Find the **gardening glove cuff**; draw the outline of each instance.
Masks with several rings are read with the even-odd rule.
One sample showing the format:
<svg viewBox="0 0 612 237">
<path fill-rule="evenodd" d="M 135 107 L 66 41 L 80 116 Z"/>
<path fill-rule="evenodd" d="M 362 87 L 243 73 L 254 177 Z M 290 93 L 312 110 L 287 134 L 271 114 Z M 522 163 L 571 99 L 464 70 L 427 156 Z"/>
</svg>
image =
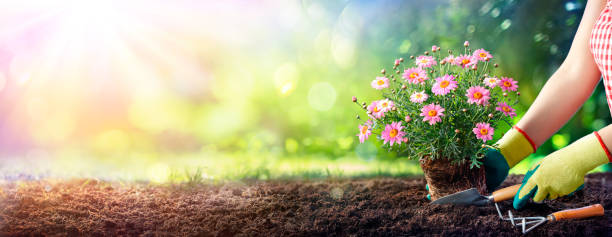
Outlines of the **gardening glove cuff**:
<svg viewBox="0 0 612 237">
<path fill-rule="evenodd" d="M 529 137 L 525 132 L 516 126 L 514 126 L 513 129 L 509 130 L 496 144 L 500 152 L 504 157 L 507 163 L 509 168 L 513 167 L 522 160 L 536 150 L 535 144 Z"/>
<path fill-rule="evenodd" d="M 514 199 L 514 208 L 518 209 L 523 207 L 531 197 L 536 202 L 540 202 L 546 198 L 551 199 L 555 199 L 560 196 L 564 196 L 574 192 L 582 187 L 586 173 L 600 165 L 610 162 L 612 158 L 609 151 L 601 139 L 598 133 L 595 132 L 580 139 L 568 146 L 549 155 L 535 164 L 527 173 L 524 178 L 521 186 Z"/>
</svg>

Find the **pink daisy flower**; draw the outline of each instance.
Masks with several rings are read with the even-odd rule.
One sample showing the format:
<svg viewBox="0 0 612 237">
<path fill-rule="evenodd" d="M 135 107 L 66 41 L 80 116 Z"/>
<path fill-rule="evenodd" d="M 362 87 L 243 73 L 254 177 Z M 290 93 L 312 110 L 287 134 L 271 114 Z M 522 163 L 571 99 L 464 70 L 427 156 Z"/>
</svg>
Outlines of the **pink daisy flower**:
<svg viewBox="0 0 612 237">
<path fill-rule="evenodd" d="M 367 108 L 367 109 L 370 113 L 370 116 L 374 118 L 378 119 L 382 117 L 384 117 L 384 111 L 381 110 L 378 105 L 378 101 L 373 101 Z"/>
<path fill-rule="evenodd" d="M 457 88 L 457 81 L 454 81 L 454 76 L 450 75 L 445 75 L 442 77 L 436 78 L 436 84 L 435 82 L 432 88 L 432 92 L 437 95 L 445 95 L 456 88 Z"/>
<path fill-rule="evenodd" d="M 473 128 L 473 132 L 476 136 L 478 139 L 482 139 L 484 143 L 485 142 L 489 140 L 492 140 L 492 136 L 494 133 L 494 128 L 491 127 L 490 124 L 486 123 L 477 123 L 475 128 Z"/>
<path fill-rule="evenodd" d="M 499 80 L 495 77 L 488 77 L 483 80 L 484 84 L 490 88 L 495 88 L 499 82 Z"/>
<path fill-rule="evenodd" d="M 437 64 L 435 63 L 437 63 L 432 56 L 427 56 L 421 55 L 416 58 L 416 65 L 421 68 L 425 68 L 430 67 Z"/>
<path fill-rule="evenodd" d="M 428 95 L 423 91 L 419 92 L 414 92 L 410 97 L 410 101 L 414 103 L 421 103 L 427 100 L 428 99 Z"/>
<path fill-rule="evenodd" d="M 432 103 L 423 107 L 421 110 L 422 113 L 420 115 L 424 117 L 422 120 L 426 122 L 429 121 L 429 124 L 432 125 L 438 122 L 441 122 L 441 116 L 444 116 L 443 111 L 444 113 L 445 109 L 438 105 L 436 105 Z"/>
<path fill-rule="evenodd" d="M 386 112 L 390 110 L 394 105 L 393 101 L 392 101 L 388 99 L 383 99 L 385 100 L 379 100 L 377 104 L 377 105 L 381 111 Z"/>
<path fill-rule="evenodd" d="M 479 49 L 474 51 L 473 56 L 479 60 L 484 62 L 485 61 L 489 61 L 492 57 L 492 55 L 487 51 L 483 49 Z"/>
<path fill-rule="evenodd" d="M 498 84 L 502 89 L 504 91 L 516 91 L 518 87 L 518 85 L 517 81 L 513 80 L 512 78 L 502 77 Z"/>
<path fill-rule="evenodd" d="M 414 84 L 421 83 L 428 79 L 426 71 L 425 71 L 420 68 L 410 68 L 405 70 L 402 76 L 405 80 L 409 82 Z"/>
<path fill-rule="evenodd" d="M 390 143 L 390 147 L 394 145 L 394 143 L 401 144 L 403 141 L 403 137 L 406 133 L 401 130 L 405 127 L 401 126 L 401 122 L 393 122 L 390 124 L 386 125 L 384 130 L 381 134 L 384 141 L 384 144 Z"/>
<path fill-rule="evenodd" d="M 450 56 L 445 57 L 442 61 L 447 63 L 450 64 L 457 65 L 456 62 L 456 58 L 452 55 L 448 55 Z"/>
<path fill-rule="evenodd" d="M 463 68 L 470 68 L 478 62 L 478 59 L 474 57 L 471 55 L 459 55 L 459 56 L 455 58 L 455 65 L 461 66 Z"/>
<path fill-rule="evenodd" d="M 515 109 L 511 107 L 506 103 L 504 102 L 500 102 L 496 108 L 497 111 L 501 111 L 504 115 L 509 116 L 512 118 L 516 116 Z"/>
<path fill-rule="evenodd" d="M 371 86 L 376 89 L 379 90 L 390 87 L 389 86 L 389 79 L 385 77 L 376 77 L 376 79 L 371 82 Z"/>
<path fill-rule="evenodd" d="M 364 143 L 364 142 L 371 134 L 371 126 L 366 123 L 366 124 L 357 126 L 359 127 L 359 132 L 357 135 L 359 138 L 360 143 Z"/>
<path fill-rule="evenodd" d="M 478 86 L 473 86 L 468 89 L 466 95 L 468 98 L 468 103 L 472 104 L 475 103 L 479 105 L 487 105 L 490 98 L 490 94 L 489 90 L 485 89 L 484 87 Z"/>
</svg>

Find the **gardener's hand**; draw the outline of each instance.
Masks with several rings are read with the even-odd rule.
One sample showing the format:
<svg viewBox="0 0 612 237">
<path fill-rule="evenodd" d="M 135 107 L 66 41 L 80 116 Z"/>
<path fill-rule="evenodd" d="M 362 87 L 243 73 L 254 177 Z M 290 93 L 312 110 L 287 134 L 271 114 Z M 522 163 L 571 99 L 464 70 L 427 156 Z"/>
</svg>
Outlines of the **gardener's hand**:
<svg viewBox="0 0 612 237">
<path fill-rule="evenodd" d="M 515 209 L 520 209 L 531 199 L 536 202 L 540 202 L 547 198 L 551 200 L 570 194 L 582 188 L 585 174 L 589 171 L 600 165 L 608 163 L 609 159 L 609 152 L 596 132 L 582 138 L 570 145 L 549 155 L 535 164 L 526 174 L 522 184 L 514 199 L 513 205 Z"/>
<path fill-rule="evenodd" d="M 511 168 L 527 156 L 535 151 L 535 147 L 525 133 L 516 126 L 510 130 L 497 142 L 496 147 L 498 148 L 488 148 L 483 160 L 483 164 L 485 168 L 487 185 L 489 192 L 494 191 L 507 177 L 509 169 Z"/>
</svg>

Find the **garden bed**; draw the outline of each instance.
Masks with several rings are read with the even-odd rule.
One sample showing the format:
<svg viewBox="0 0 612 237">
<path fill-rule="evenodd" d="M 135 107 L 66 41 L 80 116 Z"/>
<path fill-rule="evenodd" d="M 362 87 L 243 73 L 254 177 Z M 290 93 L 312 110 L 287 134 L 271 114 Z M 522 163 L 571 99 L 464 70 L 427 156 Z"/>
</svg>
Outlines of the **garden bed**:
<svg viewBox="0 0 612 237">
<path fill-rule="evenodd" d="M 50 180 L 13 182 L 0 185 L 0 236 L 10 235 L 143 235 L 169 235 L 230 236 L 235 235 L 284 236 L 357 235 L 361 236 L 378 235 L 430 235 L 435 234 L 450 235 L 515 236 L 521 233 L 509 223 L 500 221 L 494 207 L 465 207 L 428 205 L 423 178 L 379 178 L 356 180 L 280 181 L 236 183 L 221 185 L 165 185 L 127 184 L 89 180 L 56 181 Z M 521 212 L 514 211 L 515 215 L 528 216 L 542 216 L 566 208 L 572 208 L 601 203 L 606 210 L 604 217 L 548 223 L 535 229 L 530 235 L 591 236 L 604 236 L 612 232 L 612 194 L 612 173 L 602 173 L 588 175 L 584 190 L 571 197 L 565 197 L 542 204 L 530 204 Z M 505 185 L 517 184 L 522 177 L 514 176 L 509 178 Z M 502 203 L 502 210 L 511 209 L 511 200 Z"/>
</svg>

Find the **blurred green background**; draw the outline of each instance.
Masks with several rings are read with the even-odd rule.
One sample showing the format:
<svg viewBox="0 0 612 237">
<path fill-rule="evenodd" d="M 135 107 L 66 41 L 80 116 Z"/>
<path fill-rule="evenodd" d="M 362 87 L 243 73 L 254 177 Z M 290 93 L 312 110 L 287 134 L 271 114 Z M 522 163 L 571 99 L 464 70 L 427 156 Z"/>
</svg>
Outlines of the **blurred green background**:
<svg viewBox="0 0 612 237">
<path fill-rule="evenodd" d="M 119 1 L 92 1 L 80 5 L 4 3 L 0 39 L 3 65 L 1 110 L 4 114 L 0 144 L 5 149 L 0 168 L 6 177 L 82 176 L 124 180 L 183 181 L 193 179 L 264 179 L 290 177 L 304 178 L 338 176 L 412 175 L 421 173 L 417 164 L 380 149 L 374 138 L 363 144 L 358 144 L 356 115 L 362 111 L 349 100 L 354 94 L 362 101 L 371 101 L 381 96 L 368 85 L 383 67 L 390 68 L 395 58 L 421 54 L 435 43 L 445 51 L 450 48 L 460 49 L 466 39 L 472 47 L 489 49 L 505 75 L 519 80 L 521 95 L 517 121 L 535 98 L 538 92 L 565 58 L 587 1 L 522 1 L 514 0 L 310 1 L 298 1 L 226 1 L 222 2 L 158 1 L 123 3 Z M 592 96 L 567 125 L 542 146 L 532 158 L 519 164 L 512 172 L 523 173 L 532 161 L 612 122 L 601 82 Z M 69 13 L 39 20 L 50 9 L 65 9 L 68 5 Z M 502 127 L 494 134 L 499 138 L 509 127 Z"/>
</svg>

